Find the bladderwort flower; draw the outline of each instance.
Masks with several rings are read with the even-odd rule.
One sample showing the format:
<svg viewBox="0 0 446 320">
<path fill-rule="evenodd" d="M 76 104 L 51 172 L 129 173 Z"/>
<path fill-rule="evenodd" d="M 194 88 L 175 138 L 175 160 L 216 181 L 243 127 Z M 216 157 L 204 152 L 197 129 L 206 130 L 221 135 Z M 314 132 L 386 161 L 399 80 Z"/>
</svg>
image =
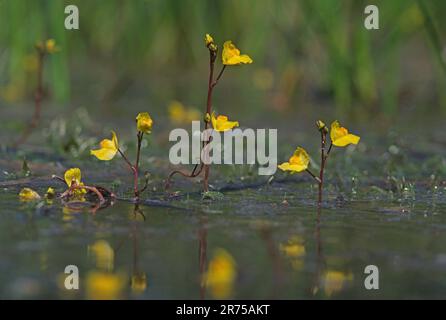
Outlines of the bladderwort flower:
<svg viewBox="0 0 446 320">
<path fill-rule="evenodd" d="M 139 132 L 148 133 L 148 134 L 151 133 L 153 121 L 150 116 L 147 112 L 142 112 L 144 113 L 139 113 L 136 118 L 137 124 L 137 129 Z"/>
<path fill-rule="evenodd" d="M 99 160 L 106 161 L 112 160 L 115 156 L 119 149 L 119 146 L 117 137 L 116 133 L 112 130 L 112 139 L 103 139 L 100 143 L 100 149 L 92 150 L 90 151 L 91 155 L 93 155 L 99 159 Z"/>
<path fill-rule="evenodd" d="M 85 185 L 82 181 L 82 176 L 80 168 L 71 168 L 66 170 L 63 178 L 56 176 L 52 176 L 62 181 L 67 185 L 68 189 L 60 195 L 60 199 L 65 199 L 83 202 L 86 202 L 85 195 L 90 192 L 96 195 L 99 201 L 99 205 L 95 206 L 98 208 L 105 203 L 104 193 L 108 193 L 111 197 L 115 197 L 112 193 L 102 187 L 100 192 L 98 187 Z M 92 210 L 95 211 L 95 209 Z"/>
<path fill-rule="evenodd" d="M 319 120 L 316 123 L 316 127 L 321 136 L 321 162 L 319 176 L 314 175 L 308 168 L 310 161 L 310 159 L 307 152 L 301 147 L 297 148 L 295 152 L 288 162 L 283 163 L 277 167 L 283 171 L 290 171 L 291 173 L 295 173 L 305 171 L 313 177 L 318 184 L 318 207 L 320 210 L 322 203 L 322 196 L 324 177 L 324 172 L 327 160 L 333 146 L 341 147 L 345 147 L 351 144 L 355 145 L 359 143 L 360 137 L 350 133 L 346 128 L 342 127 L 336 119 L 331 125 L 331 128 L 330 132 L 323 121 Z M 329 132 L 331 141 L 328 150 L 326 151 L 327 136 Z"/>
<path fill-rule="evenodd" d="M 36 201 L 41 199 L 41 197 L 37 192 L 30 188 L 26 188 L 28 187 L 21 189 L 20 193 L 19 194 L 20 201 L 25 202 Z"/>
<path fill-rule="evenodd" d="M 139 167 L 141 147 L 144 134 L 150 134 L 152 129 L 153 121 L 148 112 L 143 112 L 138 114 L 135 120 L 136 121 L 137 137 L 137 151 L 135 163 L 133 165 L 124 153 L 119 147 L 118 139 L 116 133 L 112 130 L 112 139 L 105 139 L 100 142 L 100 149 L 92 150 L 89 152 L 100 160 L 103 161 L 108 161 L 113 159 L 118 152 L 124 160 L 133 174 L 134 180 L 134 201 L 138 202 L 140 194 L 145 191 L 148 185 L 148 178 L 146 178 L 145 186 L 139 191 Z M 145 176 L 148 177 L 147 173 Z"/>
<path fill-rule="evenodd" d="M 340 124 L 336 119 L 331 125 L 330 137 L 333 145 L 339 147 L 344 147 L 350 144 L 358 144 L 360 137 L 356 135 L 352 134 L 350 134 L 348 130 L 340 125 Z"/>
<path fill-rule="evenodd" d="M 304 148 L 298 147 L 290 158 L 288 162 L 285 162 L 279 165 L 278 168 L 284 171 L 289 171 L 292 173 L 297 173 L 302 171 L 307 170 L 310 160 L 310 158 L 308 154 Z"/>
<path fill-rule="evenodd" d="M 233 66 L 245 64 L 250 64 L 254 61 L 246 54 L 241 54 L 239 49 L 230 41 L 224 42 L 221 58 L 222 64 L 222 68 L 215 78 L 214 74 L 215 64 L 217 59 L 218 47 L 215 43 L 213 37 L 209 34 L 205 34 L 204 41 L 206 47 L 209 51 L 209 73 L 206 108 L 203 120 L 204 120 L 205 130 L 210 129 L 212 124 L 213 130 L 221 132 L 226 131 L 238 126 L 238 122 L 234 121 L 228 121 L 228 117 L 220 115 L 217 118 L 212 111 L 212 102 L 213 90 L 218 83 L 224 72 L 227 66 Z M 203 190 L 206 195 L 209 191 L 209 184 L 210 166 L 200 161 L 200 163 L 195 165 L 191 173 L 187 173 L 180 170 L 175 170 L 171 172 L 166 180 L 165 188 L 168 189 L 170 187 L 172 178 L 175 174 L 179 174 L 187 178 L 193 178 L 197 177 L 204 171 Z M 210 143 L 210 136 L 203 142 L 202 149 L 204 158 L 209 158 L 207 145 Z"/>
<path fill-rule="evenodd" d="M 211 118 L 212 125 L 214 130 L 220 132 L 224 132 L 232 129 L 239 126 L 239 122 L 237 121 L 229 121 L 227 116 L 223 115 L 218 115 L 216 118 L 215 113 L 212 113 Z"/>
<path fill-rule="evenodd" d="M 247 64 L 251 64 L 253 61 L 249 56 L 245 54 L 241 55 L 241 53 L 239 49 L 231 42 L 233 41 L 226 41 L 223 46 L 222 59 L 222 63 L 225 65 L 233 66 L 234 65 Z"/>
</svg>

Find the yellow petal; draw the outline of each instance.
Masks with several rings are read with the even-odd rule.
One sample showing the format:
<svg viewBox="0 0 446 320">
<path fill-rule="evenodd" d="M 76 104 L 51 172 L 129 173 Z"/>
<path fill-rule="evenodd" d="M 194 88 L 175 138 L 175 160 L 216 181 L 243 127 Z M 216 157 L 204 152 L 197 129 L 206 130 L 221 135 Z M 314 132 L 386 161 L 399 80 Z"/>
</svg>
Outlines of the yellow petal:
<svg viewBox="0 0 446 320">
<path fill-rule="evenodd" d="M 136 118 L 137 124 L 137 130 L 146 133 L 151 133 L 153 121 L 148 112 L 142 112 L 144 113 L 139 113 Z"/>
<path fill-rule="evenodd" d="M 66 183 L 69 187 L 71 186 L 73 181 L 78 185 L 81 183 L 81 170 L 78 168 L 71 168 L 66 171 L 64 175 L 64 179 Z"/>
<path fill-rule="evenodd" d="M 289 160 L 289 162 L 286 162 L 278 166 L 278 168 L 284 171 L 300 172 L 306 170 L 308 167 L 310 159 L 308 153 L 303 148 L 299 147 L 298 147 L 293 154 L 293 155 Z"/>
<path fill-rule="evenodd" d="M 108 139 L 105 139 L 100 142 L 100 147 L 102 148 L 95 150 L 91 150 L 90 153 L 95 156 L 100 160 L 107 161 L 113 159 L 116 154 L 118 151 L 118 140 L 116 135 L 114 131 L 112 131 L 112 140 Z"/>
<path fill-rule="evenodd" d="M 290 164 L 289 162 L 285 162 L 277 167 L 283 171 L 299 172 L 306 170 L 308 166 L 302 165 Z"/>
<path fill-rule="evenodd" d="M 330 137 L 333 144 L 334 145 L 340 147 L 344 147 L 350 144 L 356 144 L 360 141 L 360 137 L 349 133 L 347 129 L 341 126 L 339 122 L 336 119 L 331 125 Z"/>
<path fill-rule="evenodd" d="M 226 41 L 224 44 L 223 48 L 222 57 L 222 63 L 225 65 L 232 65 L 249 64 L 253 62 L 251 58 L 247 55 L 242 55 L 240 54 L 240 50 L 231 42 L 233 41 Z"/>
<path fill-rule="evenodd" d="M 29 188 L 24 188 L 20 191 L 19 196 L 21 201 L 32 201 L 41 199 L 40 195 L 35 191 Z"/>
<path fill-rule="evenodd" d="M 215 117 L 215 113 L 212 113 L 211 117 L 211 121 L 214 129 L 215 131 L 222 132 L 227 131 L 239 126 L 239 122 L 237 121 L 228 121 L 228 117 L 223 115 L 219 115 L 218 117 Z"/>
</svg>

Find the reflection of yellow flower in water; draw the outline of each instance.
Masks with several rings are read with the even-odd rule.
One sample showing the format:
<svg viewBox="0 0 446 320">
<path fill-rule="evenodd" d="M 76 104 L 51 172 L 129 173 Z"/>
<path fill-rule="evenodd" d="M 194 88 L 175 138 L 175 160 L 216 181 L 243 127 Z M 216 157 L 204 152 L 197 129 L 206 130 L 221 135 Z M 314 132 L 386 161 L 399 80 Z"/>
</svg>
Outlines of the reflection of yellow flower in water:
<svg viewBox="0 0 446 320">
<path fill-rule="evenodd" d="M 306 252 L 305 246 L 302 243 L 302 239 L 298 236 L 293 236 L 285 243 L 280 244 L 280 249 L 283 254 L 289 259 L 294 270 L 301 270 L 303 266 L 303 257 L 305 256 Z"/>
<path fill-rule="evenodd" d="M 286 162 L 279 165 L 278 168 L 284 171 L 291 171 L 292 173 L 299 172 L 306 170 L 308 167 L 310 160 L 308 153 L 303 148 L 299 147 L 295 150 L 295 151 L 293 155 L 289 160 L 289 162 Z"/>
<path fill-rule="evenodd" d="M 351 282 L 353 279 L 353 275 L 350 273 L 345 273 L 340 271 L 328 270 L 324 275 L 323 279 L 324 291 L 326 295 L 330 297 L 331 296 L 335 293 L 340 292 L 345 286 L 347 282 Z"/>
<path fill-rule="evenodd" d="M 211 118 L 212 125 L 215 131 L 222 132 L 224 132 L 232 129 L 239 126 L 239 122 L 237 121 L 229 121 L 227 116 L 221 115 L 217 115 L 219 116 L 215 117 L 215 113 L 212 113 Z"/>
<path fill-rule="evenodd" d="M 360 137 L 349 133 L 347 129 L 341 126 L 339 122 L 336 119 L 331 125 L 330 137 L 333 144 L 334 145 L 340 147 L 344 147 L 350 144 L 356 144 L 360 141 Z"/>
<path fill-rule="evenodd" d="M 209 263 L 208 270 L 203 279 L 207 287 L 209 287 L 214 298 L 219 299 L 224 299 L 229 298 L 232 294 L 235 278 L 236 280 L 237 273 L 235 260 L 233 258 L 226 250 L 222 249 L 217 249 L 214 253 L 213 257 Z"/>
<path fill-rule="evenodd" d="M 143 113 L 139 113 L 136 118 L 137 126 L 137 130 L 146 133 L 151 133 L 153 121 L 149 114 L 150 113 L 144 112 Z"/>
<path fill-rule="evenodd" d="M 303 243 L 301 238 L 297 236 L 292 236 L 286 243 L 282 244 L 280 244 L 280 249 L 287 257 L 292 258 L 299 258 L 305 255 L 306 253 L 305 246 L 301 244 Z"/>
<path fill-rule="evenodd" d="M 30 188 L 24 188 L 20 191 L 19 196 L 20 200 L 26 202 L 31 201 L 35 201 L 41 199 L 40 195 L 35 191 Z"/>
<path fill-rule="evenodd" d="M 132 292 L 137 293 L 135 294 L 140 294 L 146 290 L 147 284 L 146 274 L 144 273 L 138 273 L 131 276 L 131 286 Z"/>
<path fill-rule="evenodd" d="M 186 108 L 181 102 L 177 101 L 173 101 L 169 104 L 168 109 L 169 117 L 172 123 L 176 124 L 189 123 L 195 120 L 200 120 L 201 118 L 201 113 L 197 110 L 193 108 Z"/>
<path fill-rule="evenodd" d="M 66 206 L 65 205 L 62 209 L 63 216 L 62 219 L 65 223 L 66 222 L 70 221 L 74 219 L 74 215 L 78 213 L 78 211 L 72 209 Z"/>
<path fill-rule="evenodd" d="M 87 299 L 100 300 L 109 300 L 120 299 L 124 290 L 126 282 L 126 276 L 122 274 L 116 274 L 104 272 L 96 271 L 91 271 L 87 274 L 86 281 L 86 293 Z"/>
<path fill-rule="evenodd" d="M 113 159 L 116 154 L 118 151 L 119 146 L 118 144 L 118 140 L 115 132 L 113 130 L 112 133 L 112 139 L 103 139 L 100 143 L 100 149 L 95 150 L 91 150 L 90 153 L 95 156 L 100 160 L 107 161 Z"/>
<path fill-rule="evenodd" d="M 241 55 L 240 50 L 231 42 L 233 41 L 226 41 L 223 46 L 222 59 L 222 63 L 225 65 L 234 65 L 247 64 L 251 64 L 253 61 L 247 54 Z"/>
<path fill-rule="evenodd" d="M 97 268 L 105 271 L 112 271 L 114 267 L 114 250 L 107 241 L 103 240 L 98 240 L 92 245 L 88 247 L 88 253 L 93 255 L 95 260 L 95 264 Z"/>
</svg>

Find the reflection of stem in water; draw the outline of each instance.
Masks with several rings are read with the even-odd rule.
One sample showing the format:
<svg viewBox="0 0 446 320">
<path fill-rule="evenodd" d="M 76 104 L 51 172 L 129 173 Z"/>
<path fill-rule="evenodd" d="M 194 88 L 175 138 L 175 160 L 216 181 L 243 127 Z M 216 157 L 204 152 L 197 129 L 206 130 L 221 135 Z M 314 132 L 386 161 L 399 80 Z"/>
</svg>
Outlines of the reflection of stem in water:
<svg viewBox="0 0 446 320">
<path fill-rule="evenodd" d="M 325 259 L 323 253 L 322 243 L 321 239 L 320 224 L 321 212 L 322 210 L 320 206 L 317 211 L 317 215 L 315 231 L 316 251 L 316 269 L 315 278 L 312 285 L 310 292 L 313 295 L 315 295 L 319 289 L 320 284 L 321 282 L 321 277 L 323 270 L 325 267 Z"/>
<path fill-rule="evenodd" d="M 205 299 L 206 293 L 206 284 L 205 277 L 207 261 L 207 217 L 205 216 L 200 217 L 200 221 L 198 233 L 199 247 L 199 265 L 200 287 L 200 298 L 201 300 Z"/>
<path fill-rule="evenodd" d="M 271 299 L 277 298 L 277 293 L 280 292 L 280 289 L 283 283 L 283 278 L 282 265 L 279 253 L 275 244 L 272 237 L 271 229 L 267 226 L 262 226 L 260 229 L 260 235 L 265 244 L 268 254 L 272 262 L 273 266 L 273 273 L 274 285 Z"/>
</svg>

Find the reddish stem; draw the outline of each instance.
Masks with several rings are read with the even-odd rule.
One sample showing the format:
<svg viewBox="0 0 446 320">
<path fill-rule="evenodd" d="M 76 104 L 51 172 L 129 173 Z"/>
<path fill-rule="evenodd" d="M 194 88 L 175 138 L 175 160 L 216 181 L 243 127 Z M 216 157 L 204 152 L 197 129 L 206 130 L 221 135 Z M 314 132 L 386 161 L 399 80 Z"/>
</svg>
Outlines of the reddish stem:
<svg viewBox="0 0 446 320">
<path fill-rule="evenodd" d="M 325 150 L 326 138 L 326 134 L 324 130 L 321 130 L 321 162 L 319 178 L 318 199 L 318 207 L 321 208 L 322 204 L 322 194 L 323 190 L 324 174 L 325 164 L 327 157 L 326 159 Z"/>
<path fill-rule="evenodd" d="M 34 102 L 35 106 L 34 109 L 34 113 L 30 123 L 18 140 L 14 144 L 14 148 L 26 141 L 31 133 L 37 126 L 40 120 L 41 112 L 41 103 L 43 96 L 43 69 L 44 65 L 45 51 L 39 50 L 38 51 L 37 79 L 36 89 L 34 95 Z"/>
</svg>

